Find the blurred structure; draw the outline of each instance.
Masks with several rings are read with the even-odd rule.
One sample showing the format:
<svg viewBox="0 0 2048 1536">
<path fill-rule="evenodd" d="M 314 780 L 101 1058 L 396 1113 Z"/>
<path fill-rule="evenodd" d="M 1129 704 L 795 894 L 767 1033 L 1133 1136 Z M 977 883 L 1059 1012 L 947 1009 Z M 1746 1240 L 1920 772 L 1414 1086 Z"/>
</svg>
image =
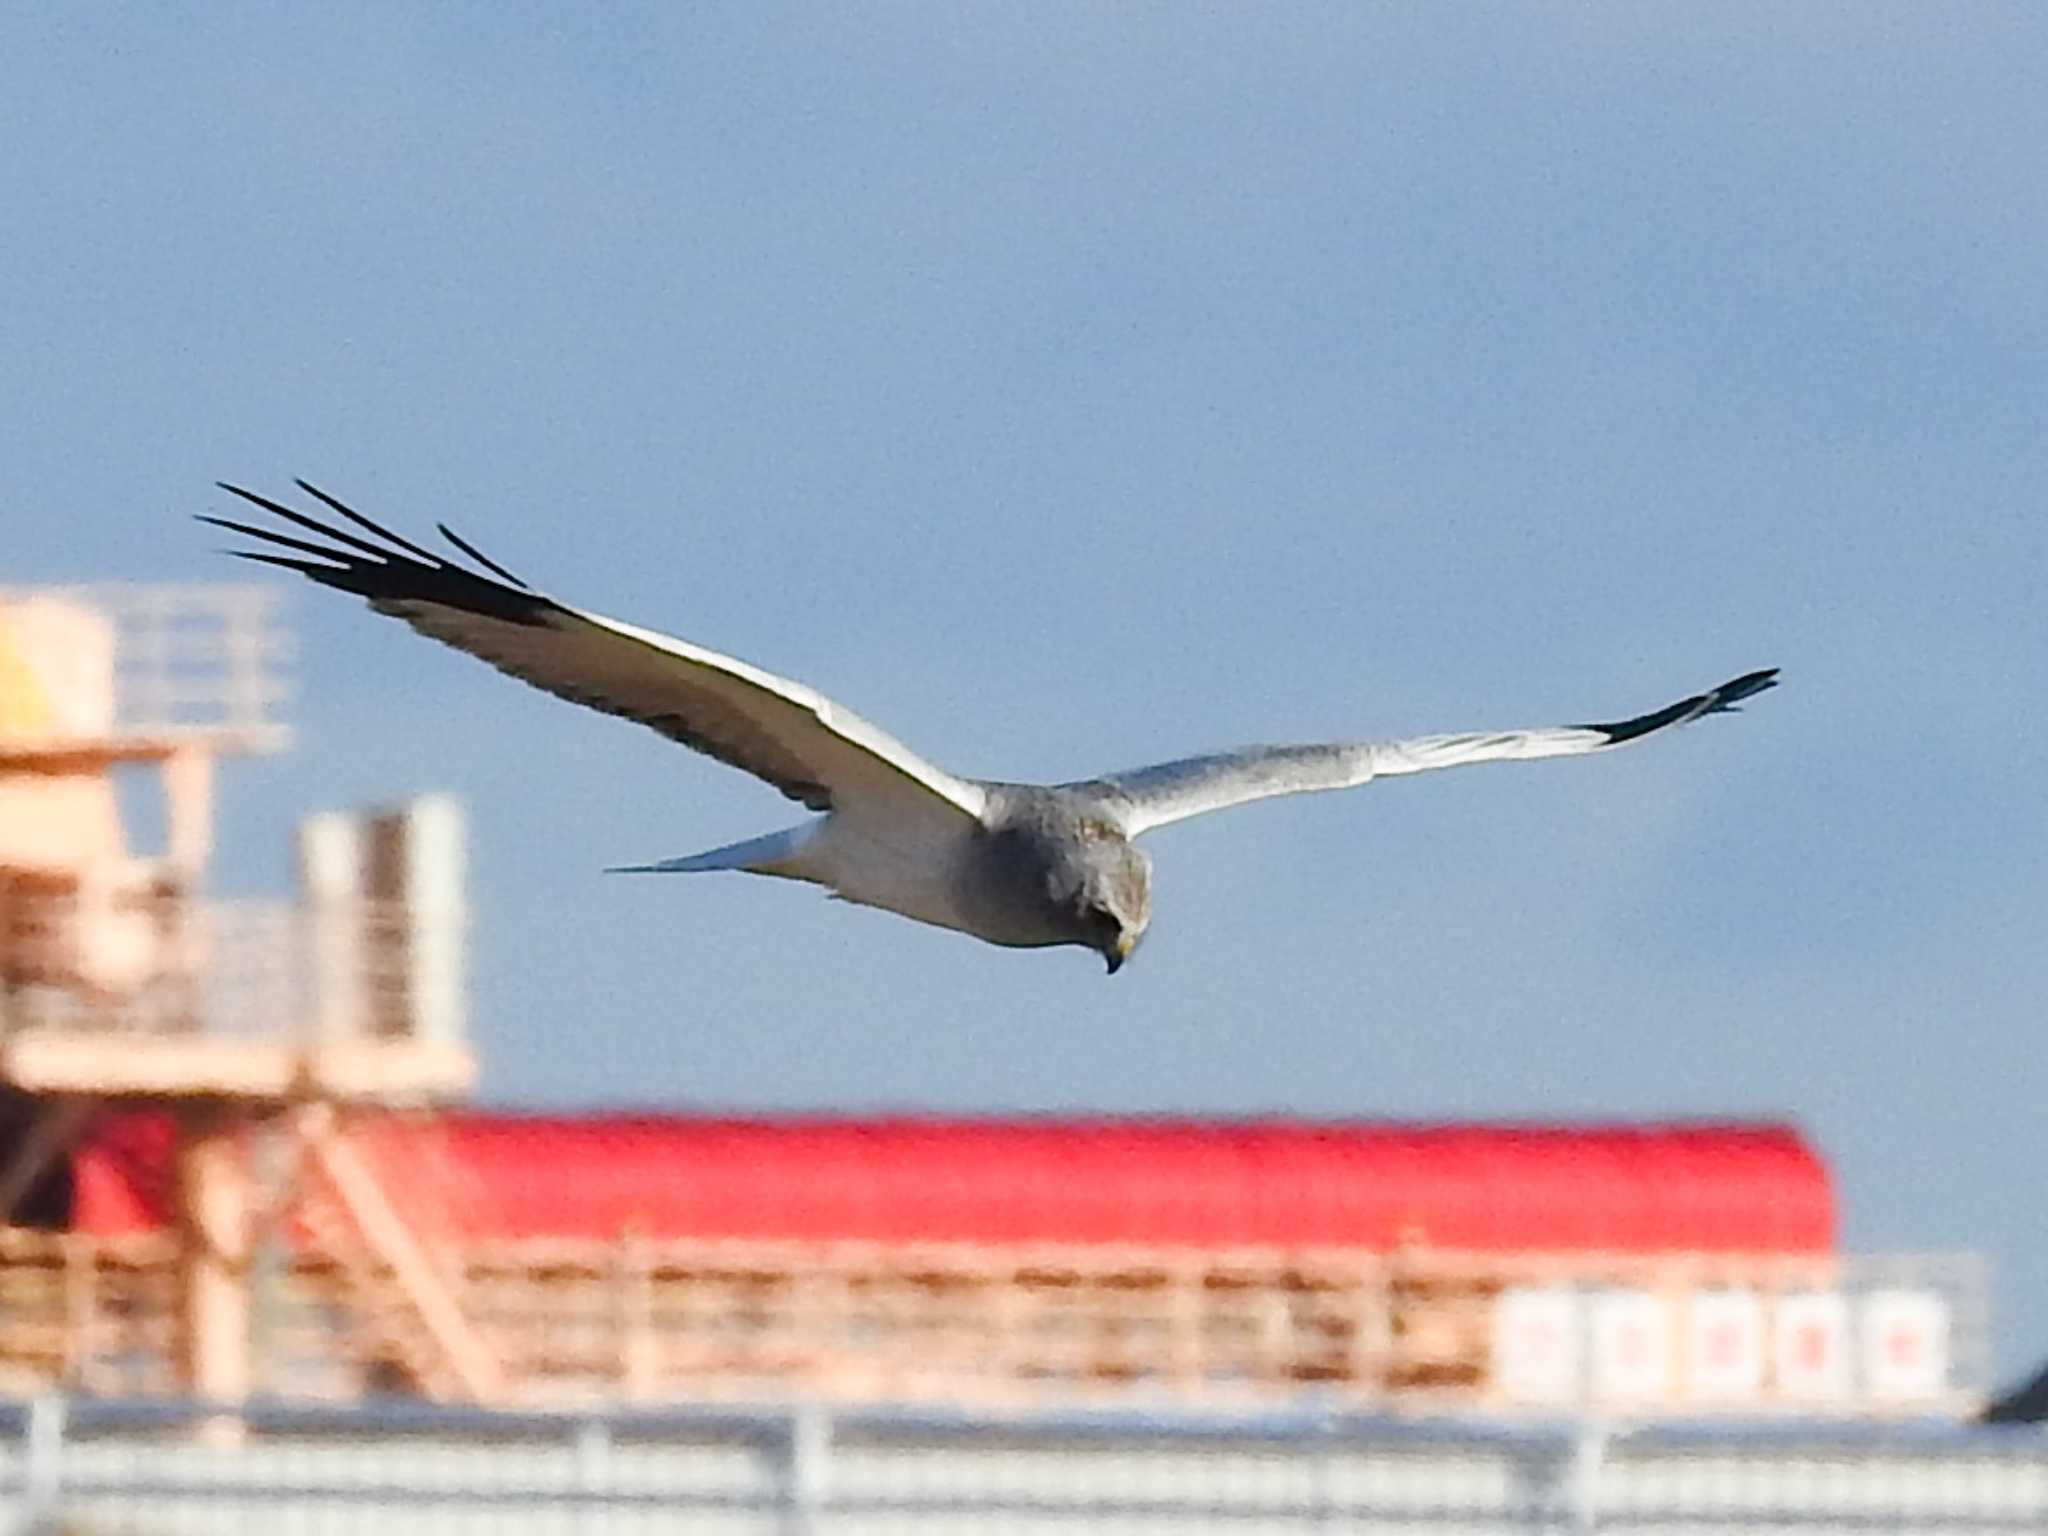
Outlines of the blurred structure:
<svg viewBox="0 0 2048 1536">
<path fill-rule="evenodd" d="M 270 594 L 257 586 L 92 587 L 0 594 L 0 1219 L 61 1220 L 72 1146 L 91 1125 L 144 1105 L 168 1127 L 166 1227 L 177 1235 L 151 1283 L 158 1303 L 151 1345 L 177 1386 L 209 1399 L 237 1400 L 250 1390 L 251 1241 L 262 1220 L 248 1146 L 277 1127 L 332 1120 L 340 1107 L 415 1102 L 467 1090 L 474 1068 L 460 1034 L 460 817 L 441 801 L 366 821 L 362 874 L 331 857 L 319 864 L 304 903 L 207 900 L 218 759 L 284 748 L 287 644 Z M 0 1230 L 0 1274 L 7 1306 L 0 1369 L 27 1380 L 75 1377 L 95 1338 L 75 1301 L 133 1271 L 125 1254 L 10 1226 Z M 38 1289 L 56 1276 L 69 1300 L 54 1319 L 37 1308 Z M 307 829 L 308 863 L 316 862 L 328 818 Z"/>
<path fill-rule="evenodd" d="M 264 1307 L 262 1386 L 295 1399 L 388 1390 L 508 1407 L 736 1400 L 940 1401 L 1010 1407 L 1071 1403 L 1526 1412 L 1916 1414 L 1968 1411 L 1984 1384 L 1984 1275 L 1969 1257 L 1869 1258 L 1836 1251 L 1828 1175 L 1797 1134 L 1771 1126 L 1436 1127 L 1248 1122 L 403 1115 L 360 1112 L 300 1128 L 303 1149 Z M 71 1377 L 105 1394 L 175 1387 L 152 1338 L 176 1253 L 175 1124 L 160 1111 L 99 1120 L 75 1149 L 68 1245 L 97 1256 L 91 1278 L 47 1285 L 95 1330 Z"/>
</svg>

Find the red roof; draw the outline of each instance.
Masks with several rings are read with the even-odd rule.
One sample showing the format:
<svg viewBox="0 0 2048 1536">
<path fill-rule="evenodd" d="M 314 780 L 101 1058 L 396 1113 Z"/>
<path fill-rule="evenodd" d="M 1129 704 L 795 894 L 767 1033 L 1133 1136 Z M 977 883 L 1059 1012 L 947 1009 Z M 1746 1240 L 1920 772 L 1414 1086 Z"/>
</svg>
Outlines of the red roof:
<svg viewBox="0 0 2048 1536">
<path fill-rule="evenodd" d="M 879 1118 L 448 1114 L 430 1121 L 380 1120 L 356 1134 L 400 1198 L 414 1195 L 413 1210 L 477 1236 L 705 1238 L 1237 1246 L 1348 1246 L 1380 1251 L 1406 1241 L 1453 1249 L 1819 1252 L 1833 1245 L 1833 1199 L 1825 1167 L 1795 1130 L 1777 1125 L 1707 1124 L 1599 1126 L 1425 1125 L 1249 1121 L 903 1117 Z M 86 1231 L 131 1230 L 164 1220 L 169 1143 L 161 1119 L 132 1114 L 108 1117 L 76 1154 L 75 1224 Z"/>
</svg>

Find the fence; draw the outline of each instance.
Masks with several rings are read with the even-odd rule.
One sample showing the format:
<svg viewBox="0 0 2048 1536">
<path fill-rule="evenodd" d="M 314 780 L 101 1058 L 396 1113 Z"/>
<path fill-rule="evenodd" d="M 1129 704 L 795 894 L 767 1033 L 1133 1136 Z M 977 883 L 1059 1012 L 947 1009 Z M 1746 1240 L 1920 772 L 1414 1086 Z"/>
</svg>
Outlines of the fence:
<svg viewBox="0 0 2048 1536">
<path fill-rule="evenodd" d="M 466 928 L 461 910 L 421 914 L 394 900 L 316 907 L 275 899 L 194 900 L 183 890 L 51 883 L 49 890 L 0 889 L 0 1034 L 32 1031 L 202 1038 L 221 1042 L 311 1044 L 351 1039 L 391 1039 L 423 1034 L 450 1041 L 461 1036 L 457 988 L 443 982 L 430 997 L 421 977 L 423 956 L 457 966 Z"/>
<path fill-rule="evenodd" d="M 2035 1532 L 2048 1528 L 2048 1437 L 2031 1429 L 1919 1425 L 1645 1424 L 1422 1419 L 1294 1413 L 1241 1416 L 1115 1411 L 1006 1416 L 820 1404 L 531 1417 L 396 1405 L 359 1409 L 259 1407 L 232 1421 L 195 1404 L 46 1399 L 0 1407 L 0 1516 L 9 1532 L 142 1536 L 194 1532 L 690 1532 L 823 1536 L 927 1531 L 1366 1532 Z"/>
<path fill-rule="evenodd" d="M 294 641 L 280 621 L 278 592 L 262 584 L 106 584 L 40 589 L 0 588 L 0 738 L 207 739 L 224 748 L 243 751 L 277 751 L 289 743 L 290 731 L 281 714 L 290 697 Z"/>
<path fill-rule="evenodd" d="M 1251 1411 L 1307 1401 L 1342 1411 L 1757 1414 L 1962 1417 L 1990 1389 L 1985 1266 L 1971 1255 L 1846 1255 L 1800 1260 L 1699 1256 L 1222 1253 L 1163 1255 L 1113 1247 L 1100 1252 L 697 1242 L 459 1242 L 460 1183 L 418 1137 L 406 1162 L 376 1175 L 375 1140 L 342 1148 L 386 1193 L 436 1272 L 433 1298 L 407 1289 L 371 1218 L 316 1178 L 299 1192 L 294 1241 L 259 1244 L 253 1300 L 257 1383 L 293 1397 L 351 1398 L 381 1385 L 534 1410 L 598 1401 L 943 1400 L 996 1409 L 1174 1404 Z M 176 1379 L 181 1252 L 170 1233 L 87 1234 L 0 1230 L 0 1393 L 60 1386 L 101 1394 L 166 1392 Z M 1563 1326 L 1537 1371 L 1512 1331 L 1520 1301 L 1542 1300 L 1535 1321 Z M 1731 1324 L 1725 1362 L 1699 1321 Z M 1631 1360 L 1615 1323 L 1642 1328 Z M 472 1367 L 448 1377 L 451 1354 Z"/>
</svg>

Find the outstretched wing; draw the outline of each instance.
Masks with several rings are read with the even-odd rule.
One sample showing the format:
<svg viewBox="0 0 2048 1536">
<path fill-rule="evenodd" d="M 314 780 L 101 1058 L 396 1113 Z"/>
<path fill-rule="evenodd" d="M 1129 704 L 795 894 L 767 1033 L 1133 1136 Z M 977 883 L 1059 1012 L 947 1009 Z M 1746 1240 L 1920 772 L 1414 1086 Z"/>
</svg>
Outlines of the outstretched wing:
<svg viewBox="0 0 2048 1536">
<path fill-rule="evenodd" d="M 1776 686 L 1777 668 L 1753 672 L 1651 713 L 1613 723 L 1507 731 L 1433 735 L 1392 742 L 1253 747 L 1156 765 L 1063 787 L 1097 792 L 1129 836 L 1198 814 L 1272 796 L 1358 786 L 1374 778 L 1499 760 L 1525 760 L 1599 752 L 1714 713 L 1733 711 L 1739 701 Z"/>
<path fill-rule="evenodd" d="M 565 605 L 534 591 L 443 526 L 444 537 L 492 575 L 478 574 L 384 529 L 302 480 L 298 486 L 361 533 L 325 523 L 234 485 L 222 488 L 319 539 L 319 543 L 260 526 L 207 516 L 200 519 L 293 553 L 235 551 L 246 558 L 296 571 L 321 584 L 364 597 L 372 607 L 556 696 L 646 724 L 666 736 L 755 775 L 813 810 L 842 809 L 865 798 L 909 801 L 978 818 L 986 799 L 981 788 L 930 765 L 877 727 L 799 683 L 671 637 Z"/>
</svg>

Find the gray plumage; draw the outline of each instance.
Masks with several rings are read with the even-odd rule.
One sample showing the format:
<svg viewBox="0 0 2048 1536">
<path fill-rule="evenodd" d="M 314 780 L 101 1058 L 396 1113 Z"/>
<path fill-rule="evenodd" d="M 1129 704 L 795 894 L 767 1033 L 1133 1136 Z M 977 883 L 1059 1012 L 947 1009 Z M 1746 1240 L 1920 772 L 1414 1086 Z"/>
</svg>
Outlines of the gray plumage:
<svg viewBox="0 0 2048 1536">
<path fill-rule="evenodd" d="M 672 739 L 753 774 L 820 815 L 801 825 L 695 855 L 627 868 L 634 872 L 742 871 L 818 883 L 841 897 L 1009 946 L 1081 945 L 1103 955 L 1112 974 L 1129 956 L 1150 924 L 1151 862 L 1132 839 L 1174 820 L 1270 796 L 1351 787 L 1382 777 L 1488 761 L 1523 760 L 1597 752 L 1721 711 L 1775 685 L 1776 669 L 1756 671 L 1648 714 L 1606 724 L 1426 736 L 1391 742 L 1246 747 L 1048 787 L 967 779 L 937 768 L 870 723 L 803 685 L 695 645 L 559 603 L 537 592 L 446 528 L 451 545 L 491 574 L 468 569 L 392 533 L 301 480 L 298 486 L 357 531 L 335 526 L 233 485 L 222 487 L 319 541 L 225 518 L 200 519 L 289 552 L 235 551 L 367 600 L 373 608 L 564 699 L 642 722 Z"/>
</svg>

